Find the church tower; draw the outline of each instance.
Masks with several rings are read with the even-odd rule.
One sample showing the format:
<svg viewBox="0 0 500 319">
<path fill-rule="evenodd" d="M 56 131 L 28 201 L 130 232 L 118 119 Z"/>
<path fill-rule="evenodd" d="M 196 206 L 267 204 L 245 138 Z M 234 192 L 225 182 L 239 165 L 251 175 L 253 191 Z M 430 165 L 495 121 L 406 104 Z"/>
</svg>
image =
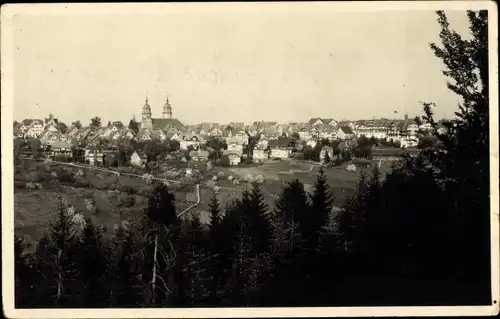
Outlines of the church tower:
<svg viewBox="0 0 500 319">
<path fill-rule="evenodd" d="M 146 128 L 150 129 L 153 127 L 152 122 L 152 117 L 151 108 L 149 104 L 148 103 L 148 98 L 146 97 L 145 103 L 142 110 L 142 119 L 141 128 Z"/>
<path fill-rule="evenodd" d="M 165 105 L 163 106 L 162 117 L 165 119 L 172 119 L 172 108 L 169 102 L 168 96 Z"/>
</svg>

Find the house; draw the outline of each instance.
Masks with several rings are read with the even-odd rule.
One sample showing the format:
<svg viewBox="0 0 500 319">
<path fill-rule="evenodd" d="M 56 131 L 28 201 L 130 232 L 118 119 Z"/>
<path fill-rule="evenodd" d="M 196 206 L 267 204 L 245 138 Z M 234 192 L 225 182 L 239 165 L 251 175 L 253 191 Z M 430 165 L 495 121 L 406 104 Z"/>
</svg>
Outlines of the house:
<svg viewBox="0 0 500 319">
<path fill-rule="evenodd" d="M 263 136 L 264 136 L 269 140 L 277 139 L 277 138 L 281 136 L 281 130 L 280 130 L 275 126 L 271 126 L 267 127 L 264 127 L 261 132 Z"/>
<path fill-rule="evenodd" d="M 229 160 L 229 165 L 234 166 L 234 165 L 238 165 L 241 163 L 242 155 L 242 151 L 236 150 L 229 150 L 229 149 L 223 151 L 223 156 L 227 156 Z"/>
<path fill-rule="evenodd" d="M 307 123 L 312 126 L 328 125 L 331 126 L 337 126 L 338 122 L 331 118 L 311 118 Z"/>
<path fill-rule="evenodd" d="M 255 148 L 253 151 L 253 161 L 254 163 L 258 163 L 264 161 L 264 160 L 269 158 L 269 153 L 267 150 L 263 149 L 259 149 Z"/>
<path fill-rule="evenodd" d="M 68 138 L 72 138 L 77 135 L 78 135 L 78 134 L 81 130 L 82 129 L 78 129 L 76 126 L 73 126 L 66 132 L 66 136 L 67 134 Z"/>
<path fill-rule="evenodd" d="M 191 145 L 194 149 L 198 149 L 201 145 L 200 140 L 201 137 L 199 135 L 183 134 L 179 134 L 181 135 L 177 137 L 180 144 L 180 149 L 183 150 L 187 150 Z"/>
<path fill-rule="evenodd" d="M 135 134 L 131 129 L 127 128 L 122 128 L 113 135 L 111 139 L 115 140 L 126 139 L 124 138 L 133 139 L 135 138 Z M 166 134 L 165 137 L 166 139 Z"/>
<path fill-rule="evenodd" d="M 59 130 L 54 123 L 51 122 L 51 123 L 45 125 L 44 130 L 46 130 L 54 132 L 59 132 Z"/>
<path fill-rule="evenodd" d="M 291 141 L 289 138 L 282 138 L 284 137 L 275 140 L 271 140 L 269 143 L 270 153 L 270 157 L 273 158 L 279 158 L 281 159 L 290 157 L 292 152 Z"/>
<path fill-rule="evenodd" d="M 337 126 L 340 127 L 344 126 L 348 126 L 352 129 L 351 130 L 355 131 L 356 124 L 355 123 L 351 121 L 344 120 L 339 122 L 338 122 Z"/>
<path fill-rule="evenodd" d="M 39 119 L 26 119 L 22 121 L 19 126 L 20 131 L 23 136 L 26 136 L 29 130 L 33 123 L 36 123 L 40 125 L 38 126 L 37 124 L 36 128 L 40 128 L 40 132 L 37 134 L 40 134 L 43 130 L 44 126 L 43 125 L 43 121 Z"/>
<path fill-rule="evenodd" d="M 308 122 L 308 124 L 313 125 L 311 126 L 323 125 L 323 120 L 322 122 L 321 118 L 311 118 Z"/>
<path fill-rule="evenodd" d="M 51 145 L 56 142 L 59 141 L 65 142 L 68 140 L 66 135 L 62 133 L 59 131 L 55 131 L 45 130 L 40 134 L 39 138 L 43 146 L 44 145 Z"/>
<path fill-rule="evenodd" d="M 352 139 L 350 138 L 354 137 L 354 133 L 351 127 L 349 126 L 343 126 L 338 129 L 336 136 L 338 139 L 345 140 Z"/>
<path fill-rule="evenodd" d="M 318 135 L 319 139 L 327 139 L 331 141 L 335 140 L 337 137 L 337 131 L 334 127 L 330 127 L 329 126 L 325 127 L 320 131 Z"/>
<path fill-rule="evenodd" d="M 229 138 L 226 140 L 227 148 L 228 150 L 239 151 L 243 151 L 244 142 L 241 140 L 237 138 Z"/>
<path fill-rule="evenodd" d="M 72 155 L 72 145 L 64 141 L 57 141 L 53 143 L 52 143 L 50 147 L 52 157 L 53 156 L 60 156 L 71 157 Z"/>
<path fill-rule="evenodd" d="M 130 163 L 134 166 L 139 167 L 143 167 L 146 165 L 148 158 L 146 154 L 144 152 L 140 151 L 136 151 L 131 155 L 130 159 Z"/>
<path fill-rule="evenodd" d="M 101 151 L 97 148 L 92 147 L 88 147 L 84 149 L 84 158 L 86 163 L 93 166 L 95 165 L 102 164 L 103 160 L 103 155 Z"/>
<path fill-rule="evenodd" d="M 309 131 L 310 130 L 302 129 L 297 133 L 299 134 L 299 138 L 304 141 L 307 141 L 311 139 L 312 138 Z"/>
<path fill-rule="evenodd" d="M 248 137 L 247 133 L 243 130 L 238 130 L 233 136 L 233 138 L 235 138 L 243 142 L 243 144 L 247 144 L 248 142 Z"/>
<path fill-rule="evenodd" d="M 38 138 L 40 135 L 44 130 L 44 126 L 43 121 L 39 120 L 29 120 L 27 121 L 31 121 L 29 126 L 27 127 L 26 128 L 25 124 L 26 119 L 21 126 L 22 131 L 24 126 L 24 131 L 25 131 L 24 135 L 27 137 Z"/>
<path fill-rule="evenodd" d="M 391 124 L 386 121 L 382 120 L 373 120 L 371 121 L 365 121 L 364 123 L 360 123 L 355 129 L 358 136 L 363 135 L 368 138 L 372 138 L 382 139 L 387 138 L 391 125 Z"/>
<path fill-rule="evenodd" d="M 209 152 L 207 151 L 191 151 L 189 154 L 191 158 L 192 161 L 199 161 L 201 162 L 208 161 Z"/>
<path fill-rule="evenodd" d="M 320 156 L 320 162 L 322 163 L 326 163 L 326 155 L 327 153 L 330 160 L 332 162 L 334 157 L 333 148 L 328 146 L 324 146 L 321 150 L 320 153 L 319 158 Z"/>
</svg>

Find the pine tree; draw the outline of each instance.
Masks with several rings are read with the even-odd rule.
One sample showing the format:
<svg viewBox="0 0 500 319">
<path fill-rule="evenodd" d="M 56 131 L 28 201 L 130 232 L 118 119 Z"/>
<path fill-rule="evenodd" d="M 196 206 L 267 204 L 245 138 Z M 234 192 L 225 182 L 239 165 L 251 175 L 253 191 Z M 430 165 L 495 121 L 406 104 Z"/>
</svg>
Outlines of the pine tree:
<svg viewBox="0 0 500 319">
<path fill-rule="evenodd" d="M 203 230 L 198 216 L 193 216 L 191 219 L 183 221 L 183 229 L 181 234 L 179 254 L 177 255 L 174 273 L 176 285 L 175 296 L 172 301 L 176 306 L 200 306 L 209 299 L 211 281 L 209 280 L 210 272 L 210 268 L 206 263 L 210 261 L 210 257 L 205 250 L 202 236 Z"/>
<path fill-rule="evenodd" d="M 169 192 L 167 188 L 163 183 L 155 186 L 154 191 L 149 199 L 148 206 L 145 211 L 144 218 L 141 226 L 144 238 L 141 250 L 143 251 L 142 262 L 142 279 L 147 293 L 145 293 L 146 298 L 145 303 L 152 306 L 159 306 L 167 301 L 172 292 L 172 268 L 175 263 L 175 256 L 177 252 L 176 242 L 178 241 L 181 222 L 177 216 L 175 206 L 175 198 L 174 194 Z"/>
<path fill-rule="evenodd" d="M 320 237 L 324 227 L 328 222 L 331 215 L 334 199 L 329 186 L 327 183 L 327 178 L 322 167 L 320 169 L 319 174 L 314 186 L 315 188 L 313 193 L 310 198 L 311 206 L 310 214 L 308 214 L 308 218 L 303 221 L 302 223 L 304 231 L 304 238 L 309 249 L 313 250 L 317 250 L 318 248 Z"/>
<path fill-rule="evenodd" d="M 112 296 L 112 306 L 119 308 L 136 308 L 140 306 L 142 297 L 138 277 L 137 264 L 134 260 L 138 257 L 134 255 L 134 248 L 135 244 L 132 236 L 130 230 L 120 227 L 115 235 L 113 249 L 114 253 L 113 264 L 113 280 L 111 296 Z"/>
<path fill-rule="evenodd" d="M 257 259 L 254 252 L 256 244 L 248 233 L 251 229 L 250 221 L 246 218 L 250 217 L 244 213 L 239 216 L 238 233 L 232 243 L 232 248 L 234 252 L 232 256 L 231 274 L 226 283 L 224 290 L 224 298 L 226 303 L 232 306 L 247 306 L 251 305 L 258 291 L 258 274 L 255 267 Z"/>
<path fill-rule="evenodd" d="M 241 207 L 248 230 L 248 234 L 255 244 L 255 249 L 254 254 L 263 254 L 269 252 L 271 237 L 271 227 L 269 217 L 268 207 L 265 201 L 264 195 L 258 183 L 253 183 L 251 191 L 244 191 L 242 195 Z"/>
<path fill-rule="evenodd" d="M 110 252 L 103 241 L 102 232 L 94 223 L 91 217 L 86 217 L 85 220 L 86 221 L 79 246 L 79 276 L 83 288 L 82 299 L 82 306 L 100 308 L 109 305 L 110 290 L 109 283 L 109 279 L 108 275 L 110 270 L 108 258 Z M 88 256 L 92 256 L 90 262 Z"/>
<path fill-rule="evenodd" d="M 59 204 L 59 213 L 55 222 L 51 225 L 49 233 L 40 240 L 36 252 L 36 269 L 42 275 L 36 285 L 40 288 L 38 296 L 40 297 L 39 305 L 46 306 L 52 305 L 56 307 L 67 306 L 74 306 L 76 301 L 75 297 L 78 292 L 78 278 L 77 255 L 76 251 L 77 243 L 72 223 L 63 203 Z"/>
<path fill-rule="evenodd" d="M 306 192 L 302 183 L 297 178 L 284 186 L 279 198 L 276 202 L 274 211 L 271 215 L 271 221 L 273 232 L 273 238 L 274 252 L 277 253 L 284 250 L 286 252 L 296 251 L 300 246 L 301 242 L 300 230 L 300 223 L 306 219 L 310 209 Z"/>
<path fill-rule="evenodd" d="M 217 198 L 217 193 L 213 191 L 211 202 L 209 205 L 210 221 L 210 228 L 211 240 L 215 240 L 215 236 L 218 232 L 221 224 L 222 222 L 222 218 L 220 212 L 219 202 Z"/>
</svg>

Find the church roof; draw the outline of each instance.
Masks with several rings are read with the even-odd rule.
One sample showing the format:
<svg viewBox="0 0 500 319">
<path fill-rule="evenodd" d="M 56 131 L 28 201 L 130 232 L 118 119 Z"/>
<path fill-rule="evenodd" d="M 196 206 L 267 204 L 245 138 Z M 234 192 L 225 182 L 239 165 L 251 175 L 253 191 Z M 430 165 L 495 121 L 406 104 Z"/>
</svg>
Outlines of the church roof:
<svg viewBox="0 0 500 319">
<path fill-rule="evenodd" d="M 171 127 L 175 127 L 176 129 L 181 130 L 185 129 L 185 127 L 180 121 L 176 119 L 160 118 L 152 118 L 152 123 L 154 128 L 157 129 L 162 129 L 167 130 L 171 128 Z"/>
</svg>

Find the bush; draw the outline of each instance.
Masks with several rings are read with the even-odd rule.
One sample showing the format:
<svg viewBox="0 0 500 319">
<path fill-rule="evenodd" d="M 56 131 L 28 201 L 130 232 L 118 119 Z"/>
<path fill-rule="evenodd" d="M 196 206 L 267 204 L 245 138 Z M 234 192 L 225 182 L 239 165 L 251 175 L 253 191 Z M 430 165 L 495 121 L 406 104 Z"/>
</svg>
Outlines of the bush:
<svg viewBox="0 0 500 319">
<path fill-rule="evenodd" d="M 122 185 L 118 186 L 117 190 L 121 192 L 132 194 L 136 194 L 137 192 L 138 191 L 134 188 L 128 185 Z"/>
<path fill-rule="evenodd" d="M 133 207 L 136 203 L 136 199 L 134 195 L 122 194 L 119 197 L 119 204 L 124 207 L 127 208 Z"/>
<path fill-rule="evenodd" d="M 233 181 L 233 185 L 239 185 L 240 183 L 238 179 L 234 179 Z"/>
<path fill-rule="evenodd" d="M 87 180 L 79 180 L 74 183 L 75 188 L 76 187 L 85 188 L 89 187 L 90 184 L 89 183 Z"/>
<path fill-rule="evenodd" d="M 58 178 L 61 183 L 71 184 L 75 183 L 75 180 L 73 176 L 69 173 L 64 172 L 64 173 L 59 174 L 59 178 Z"/>
</svg>

